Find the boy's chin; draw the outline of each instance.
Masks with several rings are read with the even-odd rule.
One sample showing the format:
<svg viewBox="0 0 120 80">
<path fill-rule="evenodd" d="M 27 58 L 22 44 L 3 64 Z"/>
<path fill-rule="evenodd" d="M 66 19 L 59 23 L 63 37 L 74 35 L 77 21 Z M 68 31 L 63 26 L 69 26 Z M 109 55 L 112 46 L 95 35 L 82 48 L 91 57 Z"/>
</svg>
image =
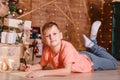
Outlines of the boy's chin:
<svg viewBox="0 0 120 80">
<path fill-rule="evenodd" d="M 51 44 L 50 47 L 55 47 L 59 44 Z"/>
</svg>

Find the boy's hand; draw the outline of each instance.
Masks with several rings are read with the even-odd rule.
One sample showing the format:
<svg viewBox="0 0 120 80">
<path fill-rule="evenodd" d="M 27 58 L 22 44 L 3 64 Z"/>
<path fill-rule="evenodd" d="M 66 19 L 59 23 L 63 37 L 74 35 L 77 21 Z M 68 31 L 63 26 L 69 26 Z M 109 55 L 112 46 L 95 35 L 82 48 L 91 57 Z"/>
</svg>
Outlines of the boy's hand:
<svg viewBox="0 0 120 80">
<path fill-rule="evenodd" d="M 41 70 L 39 71 L 30 72 L 30 73 L 25 76 L 28 78 L 35 78 L 39 77 L 44 76 L 44 72 Z"/>
<path fill-rule="evenodd" d="M 31 71 L 31 66 L 33 65 L 28 64 L 24 67 L 26 67 L 25 70 L 26 71 Z"/>
<path fill-rule="evenodd" d="M 31 65 L 29 64 L 25 65 L 24 63 L 21 67 L 20 65 L 20 70 L 23 71 L 30 71 L 31 67 Z"/>
</svg>

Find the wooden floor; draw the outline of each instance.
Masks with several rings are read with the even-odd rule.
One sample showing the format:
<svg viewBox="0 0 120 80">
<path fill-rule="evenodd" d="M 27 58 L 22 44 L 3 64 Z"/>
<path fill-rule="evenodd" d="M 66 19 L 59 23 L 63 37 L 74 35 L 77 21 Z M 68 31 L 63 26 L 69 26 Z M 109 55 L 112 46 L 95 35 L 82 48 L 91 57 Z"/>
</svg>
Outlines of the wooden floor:
<svg viewBox="0 0 120 80">
<path fill-rule="evenodd" d="M 32 79 L 35 80 L 120 80 L 120 61 L 119 63 L 119 69 L 117 70 L 110 70 L 100 71 L 96 71 L 92 73 L 72 73 L 71 75 L 62 77 L 57 76 L 56 78 L 56 76 L 52 77 L 40 77 L 36 79 Z M 29 80 L 25 78 L 25 73 L 21 72 L 23 73 L 19 72 L 13 72 L 9 73 L 8 71 L 8 73 L 4 72 L 0 72 L 0 80 Z M 31 78 L 30 80 L 32 80 Z"/>
</svg>

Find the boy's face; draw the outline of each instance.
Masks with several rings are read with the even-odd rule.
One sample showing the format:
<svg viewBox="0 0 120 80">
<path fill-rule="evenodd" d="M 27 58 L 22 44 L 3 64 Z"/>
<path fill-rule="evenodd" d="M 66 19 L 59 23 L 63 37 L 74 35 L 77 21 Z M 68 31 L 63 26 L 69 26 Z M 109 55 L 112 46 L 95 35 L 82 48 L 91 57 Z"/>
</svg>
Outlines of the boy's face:
<svg viewBox="0 0 120 80">
<path fill-rule="evenodd" d="M 54 24 L 52 27 L 45 30 L 44 33 L 44 39 L 46 44 L 51 47 L 55 47 L 59 45 L 61 43 L 62 35 L 62 34 Z"/>
</svg>

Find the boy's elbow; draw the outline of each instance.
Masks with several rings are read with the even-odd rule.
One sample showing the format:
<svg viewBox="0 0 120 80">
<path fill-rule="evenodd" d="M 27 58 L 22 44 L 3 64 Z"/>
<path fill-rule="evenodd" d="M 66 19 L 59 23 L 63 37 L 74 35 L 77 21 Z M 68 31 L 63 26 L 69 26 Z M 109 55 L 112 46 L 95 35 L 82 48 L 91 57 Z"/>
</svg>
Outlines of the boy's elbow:
<svg viewBox="0 0 120 80">
<path fill-rule="evenodd" d="M 71 74 L 71 70 L 67 70 L 66 73 L 66 75 L 70 75 Z"/>
<path fill-rule="evenodd" d="M 71 71 L 68 71 L 67 74 L 70 75 L 71 73 Z"/>
</svg>

